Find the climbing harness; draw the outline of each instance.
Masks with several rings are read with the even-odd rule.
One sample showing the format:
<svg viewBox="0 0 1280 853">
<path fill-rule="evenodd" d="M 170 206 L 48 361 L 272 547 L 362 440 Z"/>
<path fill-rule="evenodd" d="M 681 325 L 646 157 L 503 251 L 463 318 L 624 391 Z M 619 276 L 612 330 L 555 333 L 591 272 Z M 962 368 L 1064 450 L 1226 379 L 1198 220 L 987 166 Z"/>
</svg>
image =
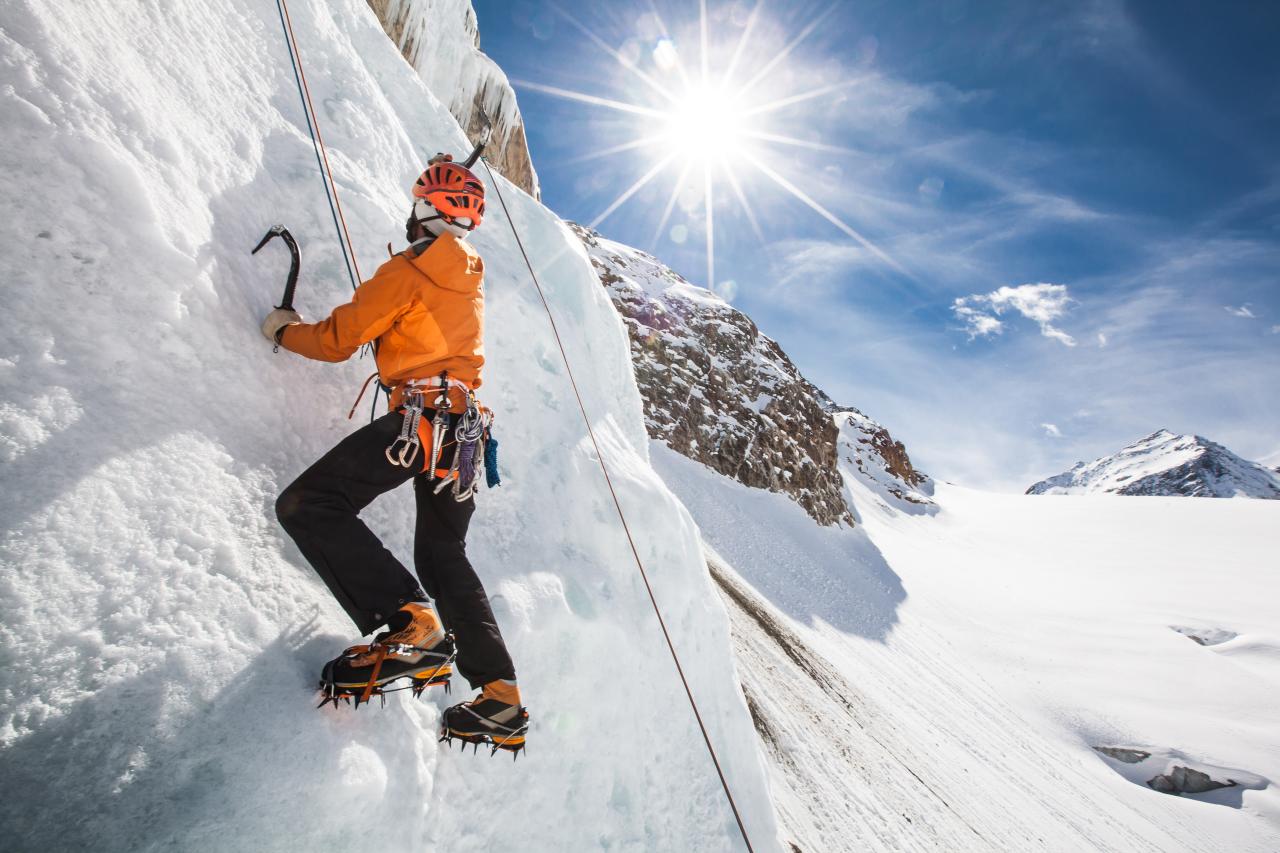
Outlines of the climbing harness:
<svg viewBox="0 0 1280 853">
<path fill-rule="evenodd" d="M 466 384 L 442 373 L 437 377 L 410 381 L 404 384 L 403 408 L 404 420 L 399 435 L 384 452 L 389 463 L 407 468 L 412 466 L 422 448 L 422 419 L 429 408 L 432 412 L 429 451 L 422 467 L 437 494 L 452 484 L 452 496 L 459 501 L 465 501 L 474 494 L 479 471 L 492 461 L 496 473 L 496 441 L 490 436 L 494 417 L 492 411 L 481 405 L 474 391 Z M 456 424 L 450 431 L 451 390 L 460 392 L 465 402 L 463 413 L 455 416 Z M 444 448 L 451 437 L 455 448 L 452 461 L 448 468 L 439 467 Z M 485 479 L 491 486 L 497 485 L 496 475 Z M 493 442 L 494 448 L 490 454 L 488 442 Z M 431 390 L 436 392 L 428 405 Z"/>
</svg>

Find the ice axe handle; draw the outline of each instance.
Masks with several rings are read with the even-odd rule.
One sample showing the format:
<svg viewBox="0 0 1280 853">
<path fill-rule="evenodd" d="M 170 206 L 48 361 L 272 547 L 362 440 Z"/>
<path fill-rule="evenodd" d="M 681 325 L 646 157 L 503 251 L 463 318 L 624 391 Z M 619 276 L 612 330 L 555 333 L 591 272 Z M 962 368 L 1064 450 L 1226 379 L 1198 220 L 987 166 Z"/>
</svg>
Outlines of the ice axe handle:
<svg viewBox="0 0 1280 853">
<path fill-rule="evenodd" d="M 274 238 L 278 236 L 284 240 L 290 251 L 291 257 L 291 264 L 281 304 L 275 307 L 294 311 L 293 303 L 300 266 L 300 252 L 295 240 L 287 228 L 282 225 L 274 225 L 264 236 L 250 254 L 256 254 Z"/>
<path fill-rule="evenodd" d="M 482 128 L 474 148 L 463 164 L 468 169 L 472 168 L 480 158 L 492 132 L 492 125 L 487 115 L 481 107 L 477 106 L 478 114 L 483 124 Z"/>
<path fill-rule="evenodd" d="M 487 140 L 481 139 L 476 145 L 463 164 L 466 168 L 470 169 L 479 159 L 483 152 Z"/>
</svg>

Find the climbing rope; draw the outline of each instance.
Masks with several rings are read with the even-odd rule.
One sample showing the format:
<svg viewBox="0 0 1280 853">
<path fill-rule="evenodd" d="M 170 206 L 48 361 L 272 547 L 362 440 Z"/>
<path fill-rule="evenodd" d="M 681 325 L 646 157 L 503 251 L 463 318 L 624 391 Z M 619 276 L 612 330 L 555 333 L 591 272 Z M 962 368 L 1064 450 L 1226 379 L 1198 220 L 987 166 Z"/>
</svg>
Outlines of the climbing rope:
<svg viewBox="0 0 1280 853">
<path fill-rule="evenodd" d="M 327 153 L 319 127 L 292 27 L 286 0 L 277 0 L 277 6 L 304 114 L 315 152 L 318 166 L 321 170 L 327 199 L 339 238 L 348 274 L 354 291 L 362 280 L 334 181 L 327 158 Z"/>
<path fill-rule="evenodd" d="M 673 661 L 737 825 L 749 853 L 755 853 L 750 839 L 684 671 L 639 553 L 602 452 L 596 438 L 550 305 L 511 216 L 487 158 L 482 157 L 492 186 L 531 276 L 545 310 L 591 442 L 635 561 Z"/>
</svg>

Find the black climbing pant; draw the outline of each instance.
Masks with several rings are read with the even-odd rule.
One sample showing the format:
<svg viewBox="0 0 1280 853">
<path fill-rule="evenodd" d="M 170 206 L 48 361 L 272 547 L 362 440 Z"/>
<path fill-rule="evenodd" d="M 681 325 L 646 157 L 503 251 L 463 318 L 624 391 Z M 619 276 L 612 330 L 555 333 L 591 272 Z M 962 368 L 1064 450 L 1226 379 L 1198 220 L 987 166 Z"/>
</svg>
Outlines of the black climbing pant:
<svg viewBox="0 0 1280 853">
<path fill-rule="evenodd" d="M 400 433 L 404 415 L 391 412 L 348 436 L 290 484 L 276 501 L 278 520 L 364 635 L 383 625 L 403 603 L 431 597 L 446 628 L 454 632 L 457 648 L 456 668 L 476 688 L 495 679 L 515 680 L 514 668 L 482 584 L 466 556 L 465 539 L 475 499 L 458 502 L 448 486 L 436 495 L 433 482 L 421 470 L 425 446 L 411 468 L 390 464 L 384 453 Z M 397 487 L 413 478 L 417 512 L 413 561 L 421 586 L 360 518 L 359 513 L 378 496 Z M 451 463 L 451 446 L 441 461 L 441 468 Z M 427 421 L 435 414 L 427 409 L 423 419 Z"/>
</svg>

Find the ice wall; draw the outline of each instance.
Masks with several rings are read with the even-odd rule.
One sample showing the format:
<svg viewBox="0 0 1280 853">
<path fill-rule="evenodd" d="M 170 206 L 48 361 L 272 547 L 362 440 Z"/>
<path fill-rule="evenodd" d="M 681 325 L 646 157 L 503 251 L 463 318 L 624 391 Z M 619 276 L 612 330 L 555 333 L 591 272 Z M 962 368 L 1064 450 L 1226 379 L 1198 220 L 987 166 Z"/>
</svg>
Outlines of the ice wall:
<svg viewBox="0 0 1280 853">
<path fill-rule="evenodd" d="M 469 139 L 476 139 L 483 126 L 478 107 L 488 116 L 494 127 L 488 155 L 502 174 L 535 198 L 539 198 L 539 184 L 528 149 L 523 122 L 514 91 L 500 67 L 481 51 L 476 16 L 470 0 L 368 0 L 387 34 L 396 44 L 406 59 L 421 75 L 437 98 L 447 106 L 466 131 Z"/>
<path fill-rule="evenodd" d="M 4 310 L 0 312 L 0 714 L 0 827 L 20 849 L 157 850 L 441 849 L 630 850 L 730 850 L 740 845 L 588 444 L 546 317 L 497 204 L 474 239 L 487 264 L 488 323 L 485 401 L 498 412 L 504 486 L 480 495 L 470 546 L 513 650 L 534 722 L 527 757 L 515 763 L 443 751 L 434 740 L 440 706 L 467 693 L 417 702 L 393 695 L 385 709 L 314 711 L 318 667 L 353 638 L 352 627 L 273 520 L 277 491 L 355 426 L 344 418 L 370 361 L 327 365 L 272 351 L 256 327 L 279 297 L 288 258 L 278 243 L 252 259 L 247 252 L 272 223 L 285 222 L 304 248 L 298 309 L 314 319 L 351 294 L 272 3 L 45 3 L 16 0 L 0 6 L 0 236 Z M 775 829 L 754 734 L 733 670 L 725 615 L 708 582 L 693 521 L 651 469 L 625 335 L 578 242 L 547 209 L 499 179 L 546 288 L 639 545 L 758 850 L 775 849 Z M 465 147 L 463 130 L 402 59 L 362 0 L 292 0 L 291 13 L 361 269 L 367 277 L 400 235 L 411 182 L 432 150 Z M 412 501 L 407 489 L 373 505 L 366 515 L 398 555 L 410 556 Z"/>
</svg>

